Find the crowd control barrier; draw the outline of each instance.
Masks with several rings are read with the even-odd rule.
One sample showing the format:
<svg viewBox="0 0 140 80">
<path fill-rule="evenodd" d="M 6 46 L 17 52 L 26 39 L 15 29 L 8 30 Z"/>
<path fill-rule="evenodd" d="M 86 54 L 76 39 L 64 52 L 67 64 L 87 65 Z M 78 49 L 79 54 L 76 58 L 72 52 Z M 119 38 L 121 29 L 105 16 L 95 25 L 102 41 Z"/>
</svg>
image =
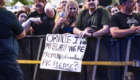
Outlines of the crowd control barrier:
<svg viewBox="0 0 140 80">
<path fill-rule="evenodd" d="M 22 70 L 24 74 L 24 80 L 125 80 L 124 76 L 126 72 L 131 72 L 134 74 L 135 78 L 135 80 L 140 80 L 140 70 L 139 66 L 140 62 L 140 35 L 138 34 L 128 36 L 124 38 L 115 39 L 109 34 L 101 37 L 92 38 L 88 38 L 87 43 L 87 49 L 86 49 L 82 64 L 82 69 L 81 73 L 68 72 L 62 71 L 51 70 L 41 69 L 39 67 L 40 62 L 44 48 L 45 42 L 45 35 L 31 36 L 27 35 L 24 39 L 18 41 L 19 45 L 19 52 L 18 61 Z"/>
</svg>

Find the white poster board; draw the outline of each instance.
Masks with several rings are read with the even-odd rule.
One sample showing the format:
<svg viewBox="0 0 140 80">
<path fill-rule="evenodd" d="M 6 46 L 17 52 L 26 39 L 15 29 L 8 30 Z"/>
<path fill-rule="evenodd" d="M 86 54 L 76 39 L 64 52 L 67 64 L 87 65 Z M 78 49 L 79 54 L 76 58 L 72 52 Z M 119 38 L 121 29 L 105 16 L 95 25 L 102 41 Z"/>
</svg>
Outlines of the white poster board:
<svg viewBox="0 0 140 80">
<path fill-rule="evenodd" d="M 82 61 L 86 48 L 86 44 L 83 44 L 81 40 L 81 38 L 80 38 L 76 35 L 70 34 L 64 35 L 66 34 L 47 34 L 46 38 L 45 47 L 42 57 L 40 67 L 42 69 L 50 69 L 57 70 L 68 71 L 77 72 L 81 72 L 81 65 Z"/>
</svg>

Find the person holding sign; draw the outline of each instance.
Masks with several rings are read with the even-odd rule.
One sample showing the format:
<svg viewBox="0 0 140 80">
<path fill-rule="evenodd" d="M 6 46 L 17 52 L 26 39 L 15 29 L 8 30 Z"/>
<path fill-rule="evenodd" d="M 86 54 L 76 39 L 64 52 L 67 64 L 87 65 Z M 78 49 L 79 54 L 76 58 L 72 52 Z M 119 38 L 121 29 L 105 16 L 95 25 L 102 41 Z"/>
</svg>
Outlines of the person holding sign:
<svg viewBox="0 0 140 80">
<path fill-rule="evenodd" d="M 39 35 L 45 35 L 49 33 L 52 33 L 52 30 L 54 26 L 54 18 L 56 13 L 55 11 L 50 4 L 51 3 L 46 3 L 46 0 L 34 0 L 35 8 L 36 6 L 36 11 L 33 12 L 29 14 L 26 20 L 27 21 L 22 24 L 26 31 L 28 31 L 28 30 L 31 25 L 33 29 L 34 31 L 34 33 L 32 34 Z"/>
<path fill-rule="evenodd" d="M 3 8 L 2 6 L 5 4 L 5 0 L 0 0 L 0 80 L 23 80 L 23 74 L 19 66 L 17 61 L 16 60 L 18 56 L 18 44 L 17 40 L 20 39 L 24 38 L 26 35 L 25 31 L 15 15 L 11 12 L 4 9 Z"/>
<path fill-rule="evenodd" d="M 57 34 L 58 33 L 62 34 L 67 33 L 73 34 L 73 29 L 75 25 L 76 20 L 78 15 L 78 3 L 76 1 L 72 0 L 70 0 L 67 4 L 65 8 L 65 12 L 62 12 L 61 16 L 60 14 L 58 20 L 56 23 L 54 28 L 52 32 L 53 33 Z"/>
<path fill-rule="evenodd" d="M 93 44 L 98 44 L 93 42 L 98 39 L 94 38 L 97 37 L 102 36 L 109 33 L 109 26 L 110 14 L 107 9 L 103 8 L 98 8 L 97 6 L 99 2 L 99 0 L 86 0 L 86 5 L 87 9 L 84 10 L 79 13 L 73 32 L 75 34 L 82 38 L 85 37 L 87 37 L 87 46 L 85 54 L 83 60 L 86 61 L 94 61 L 95 53 L 95 51 L 94 51 L 96 47 L 93 47 Z M 87 79 L 87 80 L 91 80 L 92 76 L 93 68 L 93 66 L 85 66 L 85 69 L 84 69 L 84 65 L 82 68 L 85 70 L 84 72 L 85 77 L 87 77 Z M 106 75 L 108 74 L 100 73 L 99 73 L 100 75 L 97 75 L 102 80 L 109 80 L 108 76 Z M 100 69 L 104 69 L 101 71 L 107 72 L 105 73 L 109 73 L 110 72 L 105 69 L 104 68 L 106 67 L 101 67 Z M 97 74 L 99 69 L 98 67 Z M 85 42 L 85 40 L 82 41 Z M 100 76 L 103 75 L 105 76 Z M 87 76 L 86 75 L 87 73 Z"/>
<path fill-rule="evenodd" d="M 53 30 L 52 33 L 56 34 L 60 33 L 61 34 L 73 34 L 73 29 L 75 25 L 76 19 L 77 21 L 78 12 L 78 8 L 79 8 L 78 4 L 75 0 L 72 0 L 68 1 L 68 2 L 65 8 L 65 12 L 62 12 L 61 16 L 60 14 L 58 20 L 59 21 L 57 21 Z M 63 72 L 62 76 L 62 80 L 81 80 L 80 77 L 80 73 L 72 72 Z"/>
</svg>

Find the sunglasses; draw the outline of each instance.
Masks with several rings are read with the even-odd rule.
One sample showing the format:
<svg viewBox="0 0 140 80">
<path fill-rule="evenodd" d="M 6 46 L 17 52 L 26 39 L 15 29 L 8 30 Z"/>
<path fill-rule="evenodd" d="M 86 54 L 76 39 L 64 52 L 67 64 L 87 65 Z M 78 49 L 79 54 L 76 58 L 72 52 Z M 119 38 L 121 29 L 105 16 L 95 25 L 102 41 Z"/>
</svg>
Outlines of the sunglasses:
<svg viewBox="0 0 140 80">
<path fill-rule="evenodd" d="M 71 11 L 72 9 L 76 10 L 76 8 L 69 8 Z"/>
</svg>

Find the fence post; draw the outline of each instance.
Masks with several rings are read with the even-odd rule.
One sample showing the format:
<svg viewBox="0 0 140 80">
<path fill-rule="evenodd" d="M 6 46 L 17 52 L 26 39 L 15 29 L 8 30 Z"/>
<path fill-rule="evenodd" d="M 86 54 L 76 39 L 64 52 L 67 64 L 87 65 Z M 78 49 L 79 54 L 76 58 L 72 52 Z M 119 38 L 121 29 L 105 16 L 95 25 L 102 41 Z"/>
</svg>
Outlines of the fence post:
<svg viewBox="0 0 140 80">
<path fill-rule="evenodd" d="M 32 39 L 30 37 L 29 42 L 30 53 L 30 57 L 32 61 L 33 59 L 32 55 L 33 57 L 32 47 Z M 31 65 L 31 80 L 33 79 L 33 65 Z"/>
<path fill-rule="evenodd" d="M 120 61 L 120 41 L 119 39 L 116 43 L 116 47 L 115 56 L 115 61 Z M 121 67 L 119 66 L 115 66 L 115 70 L 116 74 L 115 73 L 116 77 L 116 80 L 121 80 L 122 78 L 120 74 L 121 74 Z"/>
<path fill-rule="evenodd" d="M 129 60 L 130 51 L 131 47 L 131 42 L 132 38 L 134 38 L 132 34 L 132 37 L 127 36 L 128 40 L 127 49 L 126 59 L 125 62 L 128 62 Z M 124 75 L 124 76 L 123 80 L 125 80 L 125 74 L 126 74 L 128 70 L 128 66 L 125 66 Z"/>
<path fill-rule="evenodd" d="M 99 50 L 100 46 L 100 42 L 102 37 L 96 37 L 98 38 L 96 48 L 95 61 L 99 60 L 98 59 Z M 96 73 L 97 65 L 94 65 L 92 77 L 92 80 L 95 80 Z"/>
<path fill-rule="evenodd" d="M 59 75 L 58 80 L 61 80 L 62 72 L 63 71 L 59 71 Z"/>
<path fill-rule="evenodd" d="M 120 56 L 115 54 L 117 54 L 116 50 L 117 51 L 119 52 L 120 51 L 116 49 L 118 43 L 118 39 L 114 38 L 112 38 L 111 41 L 111 61 L 116 61 L 116 56 Z M 118 77 L 117 74 L 116 67 L 114 66 L 110 66 L 111 73 L 110 77 L 111 75 L 111 80 L 121 80 L 116 78 Z M 119 46 L 118 47 L 119 49 Z"/>
<path fill-rule="evenodd" d="M 41 51 L 43 40 L 43 38 L 40 38 L 40 43 L 38 52 L 37 59 L 38 61 L 41 53 Z M 36 80 L 36 76 L 38 67 L 38 64 L 36 64 L 35 67 L 33 78 L 33 80 Z"/>
</svg>

